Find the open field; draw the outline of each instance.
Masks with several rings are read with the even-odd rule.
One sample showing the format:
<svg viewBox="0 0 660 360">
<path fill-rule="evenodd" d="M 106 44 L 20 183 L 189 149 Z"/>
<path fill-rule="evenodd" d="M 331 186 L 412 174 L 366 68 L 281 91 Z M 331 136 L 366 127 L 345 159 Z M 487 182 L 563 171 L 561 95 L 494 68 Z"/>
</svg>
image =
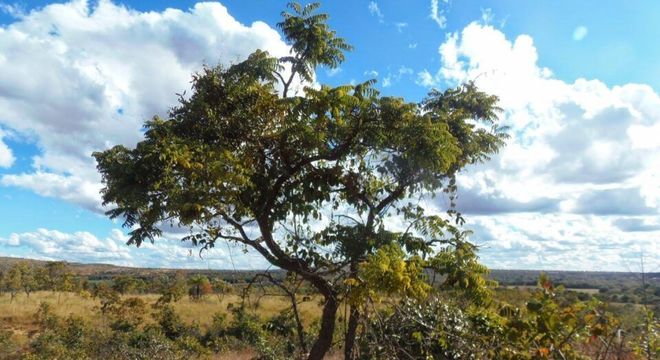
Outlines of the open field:
<svg viewBox="0 0 660 360">
<path fill-rule="evenodd" d="M 54 315 L 63 318 L 71 316 L 80 318 L 96 327 L 108 326 L 105 318 L 99 315 L 100 301 L 96 299 L 83 297 L 73 293 L 59 293 L 48 291 L 37 291 L 28 297 L 23 294 L 18 295 L 10 304 L 10 297 L 6 295 L 0 296 L 0 331 L 9 331 L 13 333 L 13 341 L 23 349 L 38 331 L 39 326 L 36 315 L 42 302 L 51 303 Z M 186 324 L 198 324 L 201 331 L 207 331 L 215 314 L 225 314 L 230 320 L 232 316 L 231 307 L 240 303 L 241 299 L 239 295 L 227 295 L 220 298 L 216 296 L 207 296 L 199 300 L 193 301 L 189 297 L 185 297 L 173 304 L 173 308 Z M 266 320 L 275 316 L 290 305 L 286 298 L 279 296 L 266 296 L 259 298 L 252 296 L 248 308 L 262 320 Z M 306 326 L 318 319 L 319 309 L 316 298 L 312 297 L 307 301 L 302 302 L 299 306 L 301 319 Z M 212 355 L 211 359 L 251 359 L 256 355 L 252 349 L 237 349 L 226 353 Z M 124 295 L 123 298 L 136 297 L 142 299 L 148 306 L 144 309 L 144 313 L 156 313 L 156 309 L 152 307 L 158 298 L 157 294 Z M 155 322 L 152 317 L 146 316 L 146 324 Z"/>
<path fill-rule="evenodd" d="M 580 293 L 583 293 L 591 295 L 595 295 L 599 293 L 599 289 L 595 288 L 565 288 L 566 291 L 572 291 Z M 532 290 L 536 288 L 536 286 L 528 285 L 509 285 L 504 287 L 511 289 L 523 289 Z"/>
<path fill-rule="evenodd" d="M 0 258 L 0 271 L 4 272 L 2 291 L 0 295 L 0 358 L 18 359 L 25 354 L 39 354 L 44 358 L 60 358 L 57 352 L 66 358 L 79 356 L 66 350 L 73 338 L 77 351 L 86 351 L 94 357 L 110 356 L 107 360 L 131 358 L 154 358 L 153 348 L 164 349 L 177 359 L 250 359 L 277 352 L 280 359 L 292 355 L 297 344 L 304 344 L 317 332 L 322 308 L 321 297 L 303 282 L 280 271 L 255 276 L 256 272 L 125 268 L 106 265 L 70 264 Z M 556 311 L 557 306 L 576 307 L 560 314 L 582 313 L 585 330 L 592 318 L 582 309 L 595 298 L 604 302 L 598 308 L 598 314 L 606 312 L 619 318 L 613 323 L 630 332 L 630 344 L 621 354 L 631 354 L 634 343 L 644 331 L 641 326 L 655 320 L 645 320 L 646 309 L 657 310 L 658 274 L 645 274 L 645 288 L 638 280 L 638 274 L 618 273 L 555 272 L 534 280 L 539 271 L 495 270 L 490 275 L 501 285 L 493 288 L 492 305 L 489 309 L 535 326 L 536 316 L 557 316 L 536 312 L 541 300 L 548 304 L 547 311 Z M 347 328 L 348 318 L 345 303 L 341 302 L 335 320 L 336 329 L 330 359 L 341 358 L 342 340 Z M 397 294 L 371 303 L 373 310 L 404 308 Z M 434 297 L 447 306 L 456 306 L 461 291 L 445 289 Z M 302 327 L 296 324 L 287 291 L 294 291 Z M 575 341 L 576 348 L 589 354 L 592 344 L 581 344 Z M 524 313 L 498 311 L 509 306 L 528 310 Z M 550 289 L 552 299 L 543 300 L 543 289 Z M 406 320 L 395 326 L 395 330 L 410 323 Z M 131 355 L 130 351 L 143 351 L 138 357 Z M 456 307 L 456 313 L 463 317 L 462 309 Z M 383 326 L 364 322 L 362 326 Z M 542 287 L 534 286 L 534 281 L 543 283 Z M 437 311 L 440 321 L 446 318 Z M 381 321 L 381 314 L 372 318 Z M 250 294 L 243 300 L 242 293 Z M 301 341 L 296 334 L 303 334 Z"/>
<path fill-rule="evenodd" d="M 59 316 L 64 317 L 72 315 L 94 322 L 100 322 L 104 320 L 96 315 L 101 302 L 96 299 L 87 298 L 71 293 L 60 294 L 48 291 L 41 291 L 31 294 L 29 298 L 22 293 L 11 304 L 9 296 L 0 296 L 0 328 L 11 329 L 26 332 L 35 327 L 35 316 L 41 302 L 46 302 L 53 305 L 54 313 Z M 223 297 L 221 302 L 216 296 L 208 296 L 195 302 L 186 296 L 172 305 L 174 309 L 186 323 L 197 323 L 202 329 L 206 329 L 211 323 L 213 314 L 221 313 L 232 316 L 227 307 L 241 302 L 240 295 L 228 295 Z M 254 296 L 251 307 L 260 318 L 265 319 L 275 316 L 288 307 L 289 303 L 286 298 L 278 296 L 267 296 L 260 299 L 257 305 Z M 312 299 L 299 305 L 301 319 L 306 323 L 310 323 L 318 318 L 318 304 Z M 141 294 L 126 296 L 123 298 L 134 297 L 140 298 L 150 305 L 154 305 L 159 296 L 155 294 Z M 152 311 L 151 307 L 146 307 L 145 312 Z"/>
</svg>

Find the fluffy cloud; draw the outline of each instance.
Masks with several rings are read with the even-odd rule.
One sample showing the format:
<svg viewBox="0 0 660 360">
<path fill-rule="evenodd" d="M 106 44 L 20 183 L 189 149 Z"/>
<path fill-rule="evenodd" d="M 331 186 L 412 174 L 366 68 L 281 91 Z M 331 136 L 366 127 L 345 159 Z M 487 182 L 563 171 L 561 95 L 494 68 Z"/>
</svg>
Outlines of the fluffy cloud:
<svg viewBox="0 0 660 360">
<path fill-rule="evenodd" d="M 494 217 L 490 216 L 477 216 L 469 220 L 469 225 L 475 232 L 472 239 L 481 246 L 480 255 L 483 261 L 496 268 L 537 269 L 598 271 L 622 270 L 627 271 L 640 271 L 638 265 L 643 256 L 647 271 L 656 271 L 660 265 L 660 251 L 657 240 L 660 235 L 660 229 L 639 232 L 632 236 L 605 217 L 564 214 L 528 214 L 512 214 Z"/>
<path fill-rule="evenodd" d="M 650 222 L 654 219 L 649 219 L 633 217 L 624 217 L 614 220 L 613 224 L 622 231 L 629 232 L 639 232 L 656 231 L 660 231 L 660 219 L 655 219 L 656 223 Z"/>
<path fill-rule="evenodd" d="M 62 4 L 53 4 L 22 15 L 12 24 L 0 30 L 0 125 L 35 141 L 41 153 L 33 158 L 33 172 L 4 175 L 0 181 L 1 185 L 24 187 L 43 195 L 56 197 L 82 205 L 90 209 L 100 209 L 99 178 L 90 153 L 117 144 L 134 145 L 141 137 L 141 126 L 145 120 L 156 114 L 162 115 L 176 103 L 176 93 L 182 93 L 188 88 L 192 73 L 200 69 L 204 62 L 209 64 L 238 62 L 259 47 L 279 56 L 287 54 L 290 50 L 276 31 L 263 22 L 256 22 L 248 26 L 238 23 L 220 3 L 199 3 L 187 11 L 168 9 L 162 12 L 140 12 L 103 0 L 94 5 L 82 0 L 76 0 Z M 13 161 L 12 153 L 0 138 L 0 166 L 8 167 Z"/>
<path fill-rule="evenodd" d="M 3 176 L 0 180 L 0 185 L 9 186 L 14 186 L 27 188 L 40 195 L 45 196 L 59 198 L 80 205 L 91 211 L 103 212 L 100 197 L 101 184 L 97 182 L 89 181 L 77 176 L 69 176 L 48 172 L 38 171 L 27 174 L 12 174 Z"/>
<path fill-rule="evenodd" d="M 578 79 L 572 84 L 554 78 L 551 70 L 537 65 L 537 54 L 532 38 L 524 34 L 510 42 L 500 30 L 473 22 L 460 33 L 451 34 L 439 48 L 443 66 L 434 74 L 428 71 L 419 72 L 420 84 L 431 86 L 475 80 L 480 88 L 499 97 L 504 110 L 503 123 L 509 126 L 512 138 L 507 147 L 488 164 L 474 167 L 462 180 L 465 187 L 481 194 L 489 194 L 497 190 L 502 197 L 520 201 L 529 201 L 548 198 L 576 201 L 579 212 L 584 212 L 595 197 L 612 204 L 619 204 L 624 198 L 637 199 L 641 207 L 623 206 L 619 213 L 637 214 L 641 211 L 657 213 L 658 183 L 650 180 L 656 178 L 657 166 L 660 162 L 660 143 L 651 139 L 660 127 L 660 96 L 648 85 L 636 84 L 610 87 L 597 80 Z"/>
<path fill-rule="evenodd" d="M 499 96 L 503 123 L 509 126 L 511 138 L 506 148 L 488 163 L 472 167 L 459 177 L 458 209 L 476 217 L 474 240 L 486 243 L 482 254 L 489 264 L 498 267 L 567 267 L 579 269 L 625 269 L 623 264 L 642 253 L 657 254 L 660 184 L 657 171 L 660 167 L 660 97 L 649 85 L 629 84 L 610 87 L 598 80 L 581 79 L 568 83 L 554 77 L 551 70 L 537 65 L 538 55 L 532 38 L 524 34 L 511 41 L 493 26 L 472 23 L 459 33 L 450 34 L 439 47 L 442 65 L 436 72 L 425 70 L 417 73 L 417 84 L 428 87 L 444 87 L 472 80 L 483 90 Z"/>
<path fill-rule="evenodd" d="M 103 263 L 126 266 L 178 268 L 191 268 L 254 269 L 265 268 L 265 261 L 257 254 L 249 253 L 244 255 L 241 249 L 231 245 L 218 244 L 216 248 L 203 252 L 201 258 L 197 249 L 192 247 L 189 243 L 182 244 L 178 235 L 167 235 L 154 244 L 146 243 L 139 248 L 133 246 L 129 247 L 125 245 L 127 238 L 120 230 L 115 229 L 105 238 L 101 239 L 88 232 L 66 233 L 54 230 L 40 229 L 33 232 L 19 233 L 13 233 L 7 238 L 0 238 L 0 251 L 4 254 L 13 254 L 24 257 L 47 260 L 63 260 L 88 263 Z"/>
</svg>

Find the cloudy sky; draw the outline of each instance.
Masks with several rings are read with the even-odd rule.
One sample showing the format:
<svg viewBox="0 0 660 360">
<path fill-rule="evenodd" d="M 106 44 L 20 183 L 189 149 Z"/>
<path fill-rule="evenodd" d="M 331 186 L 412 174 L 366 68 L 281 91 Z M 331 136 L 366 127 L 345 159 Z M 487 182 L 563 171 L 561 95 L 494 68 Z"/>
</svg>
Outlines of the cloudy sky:
<svg viewBox="0 0 660 360">
<path fill-rule="evenodd" d="M 660 271 L 660 47 L 655 45 L 660 37 L 660 2 L 653 0 L 629 2 L 596 0 L 543 2 L 442 0 L 396 1 L 332 1 L 322 8 L 331 15 L 331 25 L 356 48 L 340 69 L 318 69 L 318 81 L 335 85 L 376 78 L 381 92 L 419 102 L 432 87 L 442 89 L 470 80 L 501 98 L 502 122 L 510 127 L 511 138 L 506 148 L 489 163 L 470 168 L 460 177 L 459 208 L 465 214 L 484 263 L 495 268 L 560 269 L 638 271 L 643 258 L 646 271 Z M 258 257 L 224 245 L 205 254 L 202 260 L 175 232 L 153 245 L 127 248 L 124 229 L 104 216 L 99 197 L 100 179 L 90 154 L 117 144 L 133 145 L 139 140 L 142 122 L 176 104 L 177 94 L 189 89 L 190 74 L 205 64 L 237 62 L 259 47 L 279 56 L 289 52 L 275 26 L 285 2 L 268 0 L 208 2 L 176 1 L 99 1 L 58 2 L 28 1 L 0 1 L 0 255 L 139 266 L 262 269 L 266 264 Z"/>
</svg>

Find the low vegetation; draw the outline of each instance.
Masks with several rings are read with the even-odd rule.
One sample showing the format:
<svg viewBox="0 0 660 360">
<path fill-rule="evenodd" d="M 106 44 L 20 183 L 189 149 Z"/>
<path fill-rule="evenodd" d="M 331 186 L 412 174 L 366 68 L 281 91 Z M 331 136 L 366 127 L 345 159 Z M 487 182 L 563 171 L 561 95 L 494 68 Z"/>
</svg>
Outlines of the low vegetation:
<svg viewBox="0 0 660 360">
<path fill-rule="evenodd" d="M 320 319 L 320 296 L 298 279 L 281 272 L 256 274 L 244 281 L 231 282 L 232 278 L 244 279 L 243 273 L 233 277 L 230 272 L 218 272 L 216 277 L 194 272 L 154 272 L 149 276 L 138 277 L 127 273 L 116 273 L 112 278 L 86 271 L 78 272 L 66 263 L 15 262 L 2 268 L 0 306 L 0 359 L 192 359 L 287 359 L 304 357 Z M 566 290 L 563 285 L 556 286 L 543 274 L 534 287 L 521 283 L 516 286 L 490 286 L 480 299 L 458 290 L 440 293 L 427 289 L 411 289 L 410 296 L 392 293 L 388 288 L 370 294 L 356 340 L 354 358 L 371 359 L 655 359 L 658 355 L 658 319 L 648 307 L 640 303 L 606 303 L 598 300 L 599 293 Z M 329 358 L 342 358 L 343 337 L 347 330 L 349 317 L 344 313 L 337 318 L 338 329 Z M 133 269 L 136 274 L 150 274 L 143 269 Z M 387 280 L 387 273 L 377 272 L 381 280 Z M 658 283 L 653 283 L 646 288 L 649 293 Z M 16 280 L 17 272 L 22 274 L 21 281 Z"/>
</svg>

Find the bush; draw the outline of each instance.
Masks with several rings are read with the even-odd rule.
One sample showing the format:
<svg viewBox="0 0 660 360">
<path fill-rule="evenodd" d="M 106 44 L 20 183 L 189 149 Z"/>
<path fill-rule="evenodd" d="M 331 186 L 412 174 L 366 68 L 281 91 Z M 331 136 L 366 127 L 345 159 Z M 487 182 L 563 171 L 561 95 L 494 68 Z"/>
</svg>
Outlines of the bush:
<svg viewBox="0 0 660 360">
<path fill-rule="evenodd" d="M 13 338 L 13 332 L 8 330 L 0 330 L 0 358 L 8 358 L 13 355 L 14 355 L 18 348 L 14 342 L 12 338 Z"/>
<path fill-rule="evenodd" d="M 161 307 L 160 311 L 155 314 L 155 318 L 160 326 L 160 329 L 163 333 L 168 339 L 174 340 L 182 336 L 186 332 L 186 327 L 184 323 L 178 314 L 174 310 L 171 305 L 165 305 Z"/>
</svg>

